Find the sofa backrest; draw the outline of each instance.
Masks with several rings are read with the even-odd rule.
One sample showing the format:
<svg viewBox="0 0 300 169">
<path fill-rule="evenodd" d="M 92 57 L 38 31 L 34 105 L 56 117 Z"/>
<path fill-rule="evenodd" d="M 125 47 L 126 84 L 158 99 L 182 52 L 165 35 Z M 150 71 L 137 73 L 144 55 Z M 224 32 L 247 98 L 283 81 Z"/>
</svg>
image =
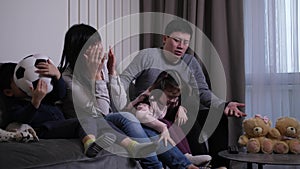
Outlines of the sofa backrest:
<svg viewBox="0 0 300 169">
<path fill-rule="evenodd" d="M 2 117 L 2 115 L 5 109 L 5 107 L 3 99 L 3 96 L 0 92 L 0 127 L 2 128 L 3 127 L 3 123 L 1 122 L 3 122 Z M 3 63 L 0 63 L 0 67 L 1 67 Z"/>
<path fill-rule="evenodd" d="M 2 115 L 5 109 L 5 108 L 2 97 L 1 95 L 0 100 L 0 128 L 1 128 L 5 127 L 3 125 Z"/>
</svg>

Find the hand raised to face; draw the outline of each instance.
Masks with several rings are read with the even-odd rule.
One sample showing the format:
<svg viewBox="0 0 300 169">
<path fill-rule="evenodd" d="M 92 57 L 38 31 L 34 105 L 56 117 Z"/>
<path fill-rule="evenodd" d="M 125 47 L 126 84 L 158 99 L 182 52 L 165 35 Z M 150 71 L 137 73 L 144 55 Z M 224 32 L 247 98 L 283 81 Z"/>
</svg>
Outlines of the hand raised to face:
<svg viewBox="0 0 300 169">
<path fill-rule="evenodd" d="M 101 43 L 96 43 L 95 45 L 91 45 L 86 51 L 84 54 L 84 56 L 87 66 L 86 66 L 88 70 L 89 74 L 89 76 L 93 79 L 99 80 L 103 79 L 102 72 L 102 70 L 101 72 L 105 59 L 103 49 L 103 47 Z"/>
<path fill-rule="evenodd" d="M 116 61 L 114 53 L 111 47 L 109 47 L 108 58 L 107 66 L 109 74 L 113 76 L 116 76 L 116 71 L 115 69 L 116 65 Z"/>
<path fill-rule="evenodd" d="M 49 60 L 46 61 L 48 62 L 41 62 L 35 66 L 39 69 L 35 71 L 37 72 L 35 73 L 38 73 L 43 76 L 50 77 L 54 77 L 58 80 L 60 78 L 61 74 L 57 67 Z"/>
<path fill-rule="evenodd" d="M 46 82 L 42 80 L 39 80 L 35 89 L 31 88 L 32 92 L 32 99 L 31 101 L 34 107 L 37 108 L 39 107 L 42 100 L 45 96 L 46 96 L 48 87 Z"/>
</svg>

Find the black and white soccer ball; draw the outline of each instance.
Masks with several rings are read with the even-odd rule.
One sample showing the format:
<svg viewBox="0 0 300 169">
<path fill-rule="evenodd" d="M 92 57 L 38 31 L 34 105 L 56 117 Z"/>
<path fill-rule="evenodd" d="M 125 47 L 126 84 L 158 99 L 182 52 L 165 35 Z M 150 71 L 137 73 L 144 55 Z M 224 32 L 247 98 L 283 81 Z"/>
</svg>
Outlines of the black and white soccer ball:
<svg viewBox="0 0 300 169">
<path fill-rule="evenodd" d="M 53 88 L 53 86 L 51 82 L 51 77 L 46 77 L 39 74 L 35 72 L 37 69 L 36 65 L 41 62 L 46 62 L 49 60 L 52 62 L 50 58 L 47 56 L 40 54 L 34 54 L 26 57 L 20 61 L 17 65 L 15 69 L 14 76 L 14 80 L 17 86 L 22 90 L 29 96 L 32 96 L 32 93 L 31 88 L 35 89 L 37 85 L 38 80 L 41 79 L 46 82 L 47 86 L 47 93 L 51 92 Z"/>
</svg>

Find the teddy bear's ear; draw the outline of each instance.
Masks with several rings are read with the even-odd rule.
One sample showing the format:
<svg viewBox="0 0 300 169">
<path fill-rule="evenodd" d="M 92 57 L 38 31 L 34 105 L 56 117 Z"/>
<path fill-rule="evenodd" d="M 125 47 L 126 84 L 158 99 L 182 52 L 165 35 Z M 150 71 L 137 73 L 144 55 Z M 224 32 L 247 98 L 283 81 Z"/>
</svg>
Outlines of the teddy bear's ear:
<svg viewBox="0 0 300 169">
<path fill-rule="evenodd" d="M 245 125 L 251 121 L 251 117 L 250 119 L 244 119 L 242 125 L 243 129 L 245 126 Z"/>
<path fill-rule="evenodd" d="M 272 121 L 270 120 L 269 119 L 268 124 L 271 128 L 272 124 Z"/>
<path fill-rule="evenodd" d="M 248 119 L 244 119 L 242 122 L 242 126 L 244 126 L 245 122 L 246 123 Z"/>
<path fill-rule="evenodd" d="M 279 127 L 282 126 L 278 124 L 284 124 L 284 122 L 287 117 L 281 117 L 277 119 L 275 123 L 275 128 L 279 128 L 277 129 L 281 130 L 279 129 L 283 127 Z"/>
<path fill-rule="evenodd" d="M 281 117 L 277 119 L 276 122 L 277 123 L 283 120 L 285 117 Z"/>
<path fill-rule="evenodd" d="M 295 122 L 299 122 L 298 121 L 297 119 L 293 117 L 288 117 L 291 119 L 295 121 Z"/>
</svg>

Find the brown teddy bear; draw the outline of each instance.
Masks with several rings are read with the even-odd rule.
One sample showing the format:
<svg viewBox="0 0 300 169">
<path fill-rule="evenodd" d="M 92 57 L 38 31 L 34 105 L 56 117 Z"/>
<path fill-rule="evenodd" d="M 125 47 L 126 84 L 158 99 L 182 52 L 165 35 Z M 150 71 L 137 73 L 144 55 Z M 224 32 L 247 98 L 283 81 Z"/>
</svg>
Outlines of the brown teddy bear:
<svg viewBox="0 0 300 169">
<path fill-rule="evenodd" d="M 255 115 L 255 117 L 247 119 L 244 120 L 242 126 L 243 126 L 244 134 L 239 137 L 238 143 L 243 146 L 245 146 L 248 152 L 251 153 L 256 153 L 260 152 L 267 153 L 273 153 L 273 148 L 275 141 L 275 140 L 280 138 L 280 134 L 278 130 L 274 128 L 271 128 L 271 122 L 268 118 L 260 116 L 261 115 Z"/>
<path fill-rule="evenodd" d="M 277 119 L 275 127 L 280 132 L 281 136 L 280 140 L 277 141 L 274 145 L 274 152 L 282 154 L 288 153 L 290 152 L 295 154 L 299 154 L 300 152 L 300 122 L 296 119 L 292 117 L 282 117 L 278 119 Z"/>
</svg>

